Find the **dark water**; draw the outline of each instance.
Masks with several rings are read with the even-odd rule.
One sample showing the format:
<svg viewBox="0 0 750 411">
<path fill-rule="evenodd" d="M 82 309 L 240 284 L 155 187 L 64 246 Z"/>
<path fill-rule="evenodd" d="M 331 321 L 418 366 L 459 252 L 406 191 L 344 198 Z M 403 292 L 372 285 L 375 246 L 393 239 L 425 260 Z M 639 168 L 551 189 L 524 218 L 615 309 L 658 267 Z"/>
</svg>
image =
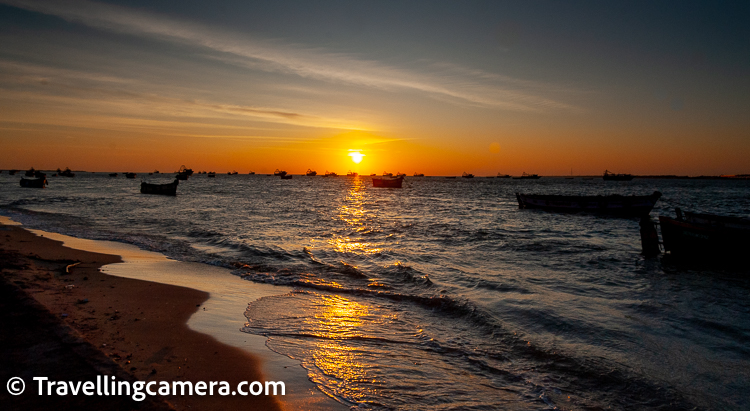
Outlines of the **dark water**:
<svg viewBox="0 0 750 411">
<path fill-rule="evenodd" d="M 750 410 L 750 275 L 744 272 L 678 266 L 662 258 L 648 259 L 641 256 L 637 220 L 584 215 L 568 215 L 518 209 L 514 193 L 605 194 L 649 194 L 656 190 L 664 194 L 651 215 L 673 215 L 676 205 L 690 211 L 750 216 L 750 183 L 746 181 L 672 180 L 635 180 L 631 182 L 546 178 L 540 180 L 407 178 L 403 189 L 373 189 L 369 178 L 296 177 L 286 181 L 266 176 L 195 176 L 178 187 L 178 197 L 138 195 L 138 180 L 113 179 L 101 174 L 80 174 L 74 178 L 50 178 L 50 187 L 43 190 L 21 189 L 17 178 L 0 173 L 0 212 L 33 227 L 89 238 L 124 241 L 180 259 L 230 267 L 247 280 L 294 286 L 293 293 L 258 300 L 249 306 L 247 332 L 267 335 L 269 349 L 299 359 L 320 389 L 345 403 L 362 407 L 405 409 L 713 409 Z"/>
</svg>

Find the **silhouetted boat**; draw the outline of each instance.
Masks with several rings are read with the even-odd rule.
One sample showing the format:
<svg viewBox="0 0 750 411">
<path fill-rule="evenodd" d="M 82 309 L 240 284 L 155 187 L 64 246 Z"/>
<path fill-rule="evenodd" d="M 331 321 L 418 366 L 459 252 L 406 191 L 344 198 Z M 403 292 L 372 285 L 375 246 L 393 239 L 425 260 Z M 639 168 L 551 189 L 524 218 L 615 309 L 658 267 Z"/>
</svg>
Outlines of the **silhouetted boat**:
<svg viewBox="0 0 750 411">
<path fill-rule="evenodd" d="M 404 179 L 403 175 L 396 177 L 389 173 L 379 177 L 378 176 L 372 177 L 373 187 L 392 188 L 402 188 L 402 184 Z"/>
<path fill-rule="evenodd" d="M 118 175 L 118 173 L 109 173 L 109 177 L 117 177 Z"/>
<path fill-rule="evenodd" d="M 128 172 L 126 172 L 125 175 L 126 178 L 130 179 L 134 179 L 137 175 L 136 173 Z"/>
<path fill-rule="evenodd" d="M 742 262 L 746 269 L 747 253 L 750 248 L 750 219 L 738 217 L 683 212 L 679 208 L 675 209 L 678 218 L 659 216 L 663 244 L 665 251 L 678 258 L 688 260 L 706 260 L 720 265 L 727 262 L 732 263 Z"/>
<path fill-rule="evenodd" d="M 406 174 L 404 173 L 397 172 L 396 177 L 406 177 Z"/>
<path fill-rule="evenodd" d="M 29 179 L 23 178 L 20 181 L 20 186 L 26 188 L 44 188 L 47 183 L 46 178 L 33 178 Z"/>
<path fill-rule="evenodd" d="M 9 175 L 15 175 L 19 170 L 12 169 L 10 170 L 9 171 Z"/>
<path fill-rule="evenodd" d="M 216 177 L 216 173 L 212 171 L 213 172 L 209 172 L 206 174 L 208 178 L 214 178 Z"/>
<path fill-rule="evenodd" d="M 283 180 L 293 179 L 293 175 L 289 174 L 284 174 L 279 177 Z"/>
<path fill-rule="evenodd" d="M 253 171 L 251 171 L 247 174 L 251 175 L 255 175 L 256 173 Z"/>
<path fill-rule="evenodd" d="M 317 172 L 313 170 L 309 169 L 308 169 L 305 175 L 308 176 L 316 176 L 317 174 Z"/>
<path fill-rule="evenodd" d="M 498 173 L 496 177 L 499 178 L 510 178 L 512 177 L 508 174 L 504 174 Z"/>
<path fill-rule="evenodd" d="M 288 174 L 286 173 L 288 172 L 277 169 L 276 169 L 274 173 L 272 174 L 275 176 L 282 176 Z"/>
<path fill-rule="evenodd" d="M 188 169 L 185 165 L 181 165 L 180 170 L 179 168 L 177 175 L 174 177 L 178 180 L 182 180 L 185 181 L 193 174 L 193 170 L 192 169 Z"/>
<path fill-rule="evenodd" d="M 424 177 L 425 175 L 423 173 L 419 173 L 415 172 L 413 176 L 416 177 Z"/>
<path fill-rule="evenodd" d="M 517 177 L 513 177 L 513 179 L 537 179 L 542 178 L 537 174 L 529 174 L 525 172 L 523 172 L 521 176 Z"/>
<path fill-rule="evenodd" d="M 358 176 L 358 173 L 350 171 L 347 173 L 347 177 L 354 177 Z"/>
<path fill-rule="evenodd" d="M 630 174 L 618 174 L 612 173 L 607 170 L 606 169 L 603 175 L 603 180 L 614 181 L 629 181 L 633 179 L 634 177 Z"/>
<path fill-rule="evenodd" d="M 70 177 L 74 177 L 75 175 L 70 169 L 70 168 L 65 167 L 67 168 L 63 171 L 59 171 L 61 170 L 59 168 L 57 173 L 59 176 Z"/>
<path fill-rule="evenodd" d="M 179 183 L 179 179 L 175 179 L 172 183 L 162 184 L 152 184 L 144 182 L 141 183 L 140 193 L 144 194 L 148 194 L 167 195 L 175 196 L 177 187 Z"/>
<path fill-rule="evenodd" d="M 474 178 L 474 175 L 469 173 L 463 172 L 462 177 L 463 178 Z"/>
<path fill-rule="evenodd" d="M 516 193 L 520 209 L 541 209 L 549 211 L 574 213 L 579 212 L 610 214 L 628 217 L 648 215 L 662 194 L 656 190 L 653 194 L 645 196 L 627 196 L 617 195 L 595 196 L 540 195 L 533 195 Z"/>
<path fill-rule="evenodd" d="M 324 177 L 337 177 L 337 173 L 333 172 L 330 172 L 326 171 L 324 175 Z"/>
</svg>

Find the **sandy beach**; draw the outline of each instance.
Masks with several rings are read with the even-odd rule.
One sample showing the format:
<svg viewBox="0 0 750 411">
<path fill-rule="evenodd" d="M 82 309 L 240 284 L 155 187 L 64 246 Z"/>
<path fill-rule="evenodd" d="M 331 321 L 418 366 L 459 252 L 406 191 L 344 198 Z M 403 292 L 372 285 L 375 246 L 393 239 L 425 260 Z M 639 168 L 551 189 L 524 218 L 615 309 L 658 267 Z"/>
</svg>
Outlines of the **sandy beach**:
<svg viewBox="0 0 750 411">
<path fill-rule="evenodd" d="M 119 380 L 160 381 L 226 381 L 234 388 L 241 381 L 268 381 L 261 368 L 261 359 L 245 350 L 221 342 L 209 335 L 196 331 L 186 324 L 194 313 L 204 309 L 209 293 L 189 288 L 109 275 L 101 272 L 102 265 L 122 262 L 121 256 L 84 251 L 65 247 L 62 243 L 28 231 L 18 226 L 2 225 L 0 233 L 3 291 L 18 296 L 19 303 L 5 308 L 11 312 L 30 311 L 47 317 L 47 321 L 58 325 L 57 339 L 72 339 L 87 347 L 75 362 L 64 352 L 59 353 L 58 369 L 44 368 L 50 361 L 49 355 L 36 352 L 33 345 L 51 344 L 48 328 L 37 322 L 17 324 L 14 330 L 9 319 L 3 320 L 3 327 L 14 334 L 3 333 L 3 352 L 7 353 L 2 381 L 19 374 L 27 381 L 26 395 L 2 399 L 25 409 L 31 409 L 53 404 L 57 408 L 105 406 L 116 409 L 165 409 L 171 407 L 178 410 L 258 409 L 271 410 L 305 408 L 304 401 L 285 401 L 279 396 L 182 396 L 158 397 L 142 402 L 136 402 L 127 397 L 33 397 L 29 391 L 33 376 L 45 375 L 52 380 L 67 380 L 71 374 L 81 376 L 102 374 L 119 375 Z M 311 408 L 321 408 L 322 394 L 318 393 L 308 404 Z M 29 349 L 19 351 L 18 346 L 33 344 Z M 297 378 L 304 373 L 302 369 L 294 371 Z M 64 368 L 66 378 L 56 374 Z M 333 407 L 341 405 L 326 398 Z M 71 362 L 63 367 L 61 361 Z"/>
</svg>

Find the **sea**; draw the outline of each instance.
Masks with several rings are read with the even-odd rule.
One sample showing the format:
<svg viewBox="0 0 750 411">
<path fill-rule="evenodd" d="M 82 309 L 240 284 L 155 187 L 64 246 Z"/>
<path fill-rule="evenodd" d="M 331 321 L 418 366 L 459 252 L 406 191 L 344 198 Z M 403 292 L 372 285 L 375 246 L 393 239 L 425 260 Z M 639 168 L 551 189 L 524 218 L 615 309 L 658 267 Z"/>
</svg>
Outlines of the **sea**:
<svg viewBox="0 0 750 411">
<path fill-rule="evenodd" d="M 176 197 L 139 194 L 140 179 L 79 171 L 74 178 L 50 177 L 46 189 L 20 188 L 19 175 L 11 176 L 0 173 L 0 213 L 29 227 L 83 238 L 124 242 L 180 260 L 225 267 L 247 281 L 289 286 L 293 291 L 248 302 L 244 332 L 266 336 L 269 350 L 298 360 L 319 389 L 341 403 L 361 409 L 436 410 L 749 410 L 750 398 L 750 275 L 741 269 L 682 264 L 663 256 L 647 258 L 641 253 L 638 219 L 520 209 L 514 193 L 587 195 L 610 194 L 634 195 L 663 194 L 651 215 L 675 216 L 675 207 L 688 211 L 750 217 L 750 181 L 679 179 L 637 179 L 627 182 L 546 177 L 536 180 L 485 178 L 406 177 L 402 188 L 373 188 L 370 177 L 311 177 L 295 175 L 290 181 L 267 175 L 195 175 L 179 184 Z M 170 182 L 174 175 L 143 175 L 148 182 Z"/>
</svg>

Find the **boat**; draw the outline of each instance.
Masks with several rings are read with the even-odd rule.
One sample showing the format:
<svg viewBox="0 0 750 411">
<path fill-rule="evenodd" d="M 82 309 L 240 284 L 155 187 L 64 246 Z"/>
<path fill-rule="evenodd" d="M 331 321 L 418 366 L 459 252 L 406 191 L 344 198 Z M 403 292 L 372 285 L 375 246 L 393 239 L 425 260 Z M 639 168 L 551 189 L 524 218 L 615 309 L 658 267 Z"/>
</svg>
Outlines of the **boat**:
<svg viewBox="0 0 750 411">
<path fill-rule="evenodd" d="M 255 175 L 256 173 L 253 171 L 251 171 L 247 174 L 251 175 Z"/>
<path fill-rule="evenodd" d="M 193 174 L 193 170 L 192 169 L 188 169 L 185 165 L 181 165 L 180 169 L 178 171 L 176 176 L 174 177 L 178 180 L 182 180 L 185 181 Z"/>
<path fill-rule="evenodd" d="M 214 178 L 216 177 L 216 173 L 212 171 L 207 173 L 206 174 L 208 178 Z"/>
<path fill-rule="evenodd" d="M 396 177 L 406 177 L 406 174 L 404 173 L 397 172 Z"/>
<path fill-rule="evenodd" d="M 350 171 L 349 171 L 346 176 L 349 177 L 354 177 L 358 176 L 358 173 Z"/>
<path fill-rule="evenodd" d="M 326 171 L 324 175 L 324 177 L 337 177 L 337 174 L 334 172 L 330 172 Z"/>
<path fill-rule="evenodd" d="M 463 172 L 462 177 L 463 178 L 474 178 L 474 175 L 470 173 Z"/>
<path fill-rule="evenodd" d="M 162 184 L 152 184 L 144 182 L 141 182 L 141 186 L 140 191 L 143 194 L 147 194 L 168 195 L 175 196 L 177 187 L 179 183 L 179 179 L 176 178 L 172 183 Z"/>
<path fill-rule="evenodd" d="M 234 170 L 230 173 L 227 174 L 234 175 L 238 175 L 238 172 Z"/>
<path fill-rule="evenodd" d="M 636 196 L 638 195 L 627 196 L 617 195 L 579 196 L 557 195 L 537 195 L 516 193 L 520 209 L 541 209 L 549 211 L 574 213 L 581 212 L 607 214 L 629 217 L 635 217 L 648 215 L 662 194 L 658 190 L 650 195 Z"/>
<path fill-rule="evenodd" d="M 26 188 L 44 188 L 47 184 L 47 182 L 46 178 L 32 178 L 28 179 L 22 177 L 20 181 L 20 186 Z"/>
<path fill-rule="evenodd" d="M 276 169 L 273 174 L 275 176 L 282 176 L 288 174 L 286 173 L 288 172 L 277 169 Z"/>
<path fill-rule="evenodd" d="M 288 174 L 284 174 L 279 177 L 283 180 L 293 179 L 293 175 Z"/>
<path fill-rule="evenodd" d="M 390 173 L 384 173 L 384 176 L 376 176 L 372 178 L 373 187 L 392 188 L 402 188 L 404 176 L 402 175 L 395 177 Z"/>
<path fill-rule="evenodd" d="M 423 177 L 426 175 L 423 173 L 418 173 L 416 172 L 412 175 L 415 177 Z"/>
<path fill-rule="evenodd" d="M 114 172 L 116 173 L 109 173 L 109 177 L 117 177 L 118 175 L 118 173 Z"/>
<path fill-rule="evenodd" d="M 128 172 L 126 172 L 125 175 L 126 178 L 130 179 L 134 179 L 137 175 L 136 173 Z"/>
<path fill-rule="evenodd" d="M 12 169 L 8 171 L 9 173 L 9 175 L 14 175 L 20 170 Z"/>
<path fill-rule="evenodd" d="M 70 177 L 74 177 L 75 175 L 70 169 L 70 168 L 65 167 L 67 168 L 63 171 L 59 171 L 61 170 L 59 168 L 57 173 L 59 176 Z"/>
<path fill-rule="evenodd" d="M 498 173 L 496 177 L 497 178 L 510 178 L 512 177 L 508 174 L 504 174 Z"/>
<path fill-rule="evenodd" d="M 513 179 L 537 179 L 542 178 L 537 174 L 529 174 L 525 172 L 523 172 L 521 176 L 517 177 L 513 177 Z"/>
<path fill-rule="evenodd" d="M 309 169 L 307 170 L 305 175 L 308 176 L 316 176 L 317 174 L 317 172 L 313 170 Z"/>
<path fill-rule="evenodd" d="M 629 174 L 617 174 L 610 172 L 606 169 L 603 175 L 603 180 L 610 181 L 630 181 L 634 178 L 633 175 Z"/>
<path fill-rule="evenodd" d="M 664 216 L 659 216 L 659 222 L 664 250 L 674 257 L 691 260 L 709 260 L 716 264 L 742 262 L 745 267 L 747 252 L 750 248 L 750 219 L 740 217 L 684 212 L 676 208 L 676 218 Z"/>
</svg>

